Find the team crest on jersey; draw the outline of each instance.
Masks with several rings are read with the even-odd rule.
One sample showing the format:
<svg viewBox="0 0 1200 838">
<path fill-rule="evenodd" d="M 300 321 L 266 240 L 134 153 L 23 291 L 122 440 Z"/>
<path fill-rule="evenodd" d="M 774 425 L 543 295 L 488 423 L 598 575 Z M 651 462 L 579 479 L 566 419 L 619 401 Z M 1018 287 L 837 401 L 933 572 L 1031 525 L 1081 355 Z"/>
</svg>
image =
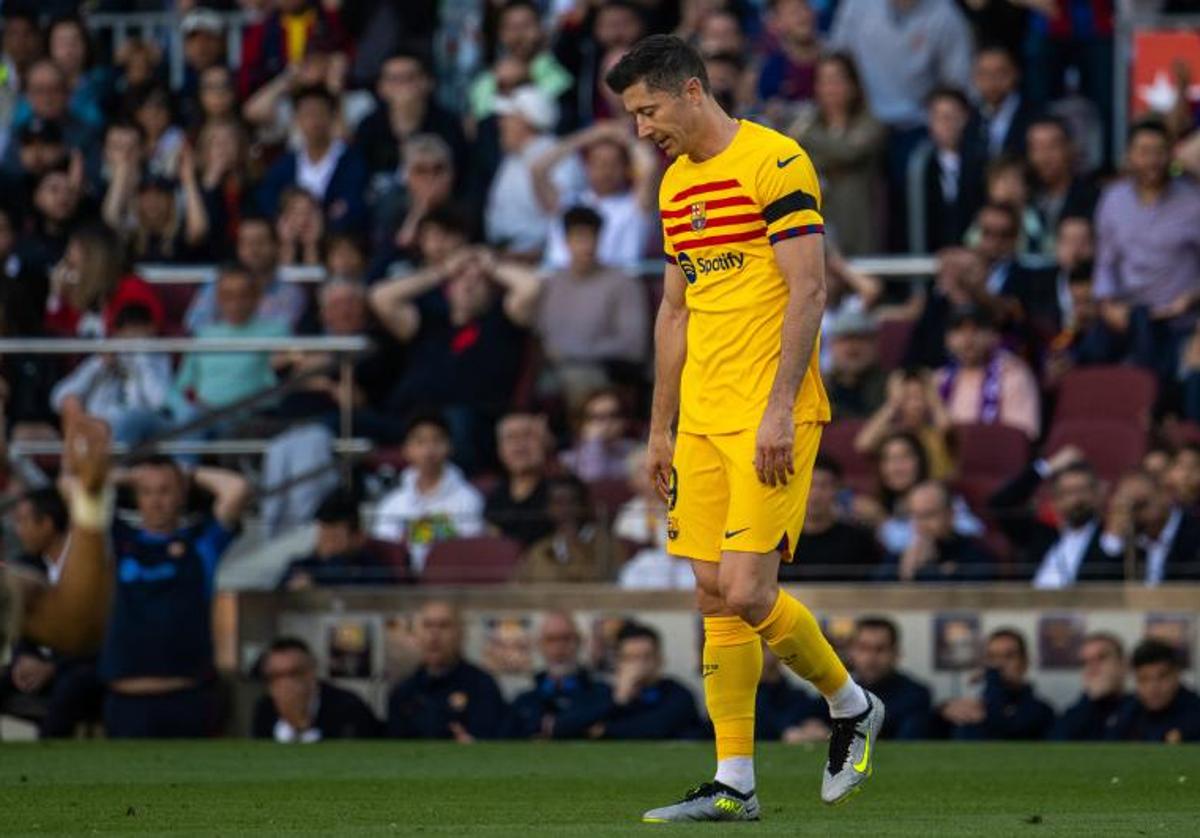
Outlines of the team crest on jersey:
<svg viewBox="0 0 1200 838">
<path fill-rule="evenodd" d="M 706 208 L 705 202 L 702 201 L 691 204 L 691 227 L 693 231 L 700 231 L 704 229 L 707 223 Z"/>
</svg>

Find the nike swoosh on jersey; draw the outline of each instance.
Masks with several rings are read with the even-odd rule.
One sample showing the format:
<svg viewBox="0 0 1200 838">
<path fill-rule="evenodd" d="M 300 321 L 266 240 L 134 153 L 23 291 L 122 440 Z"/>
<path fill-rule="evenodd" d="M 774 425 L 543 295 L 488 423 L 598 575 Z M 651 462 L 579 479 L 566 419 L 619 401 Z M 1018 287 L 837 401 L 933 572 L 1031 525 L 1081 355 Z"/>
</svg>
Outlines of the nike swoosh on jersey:
<svg viewBox="0 0 1200 838">
<path fill-rule="evenodd" d="M 724 536 L 726 538 L 731 538 L 736 536 L 742 533 L 747 531 L 750 527 L 745 527 L 747 528 L 743 528 L 731 531 L 725 531 Z"/>
<path fill-rule="evenodd" d="M 800 156 L 800 154 L 795 154 L 791 156 L 782 160 L 777 160 L 777 167 L 781 169 L 785 167 Z"/>
<path fill-rule="evenodd" d="M 868 731 L 865 736 L 865 743 L 863 755 L 861 760 L 852 766 L 855 771 L 861 774 L 866 772 L 869 763 L 870 747 L 870 734 Z"/>
</svg>

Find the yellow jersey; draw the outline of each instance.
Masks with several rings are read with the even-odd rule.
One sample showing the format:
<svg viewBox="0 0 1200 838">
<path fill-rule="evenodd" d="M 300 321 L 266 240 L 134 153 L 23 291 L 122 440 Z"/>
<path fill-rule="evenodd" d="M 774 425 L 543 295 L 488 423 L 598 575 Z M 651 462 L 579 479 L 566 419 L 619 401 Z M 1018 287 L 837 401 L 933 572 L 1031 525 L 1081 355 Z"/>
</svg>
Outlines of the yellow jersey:
<svg viewBox="0 0 1200 838">
<path fill-rule="evenodd" d="M 666 259 L 680 268 L 686 280 L 686 304 L 688 309 L 687 354 L 681 381 L 680 431 L 698 434 L 725 434 L 759 426 L 779 365 L 782 326 L 789 289 L 775 261 L 772 244 L 789 237 L 824 233 L 818 182 L 811 160 L 795 140 L 756 123 L 742 120 L 732 143 L 718 155 L 698 163 L 681 154 L 666 171 L 659 191 Z M 815 346 L 795 401 L 796 422 L 829 422 L 831 409 L 818 371 L 819 346 Z"/>
</svg>

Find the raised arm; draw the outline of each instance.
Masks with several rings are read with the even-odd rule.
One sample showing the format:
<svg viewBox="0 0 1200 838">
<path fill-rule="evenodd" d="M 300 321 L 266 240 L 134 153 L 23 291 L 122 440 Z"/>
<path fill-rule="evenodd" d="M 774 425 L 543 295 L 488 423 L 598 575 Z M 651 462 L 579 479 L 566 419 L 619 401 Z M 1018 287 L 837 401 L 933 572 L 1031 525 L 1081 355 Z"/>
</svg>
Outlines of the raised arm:
<svg viewBox="0 0 1200 838">
<path fill-rule="evenodd" d="M 250 485 L 239 473 L 224 469 L 207 467 L 199 467 L 192 472 L 192 478 L 195 484 L 214 495 L 213 515 L 220 524 L 227 529 L 233 529 L 239 522 L 250 497 Z"/>
<path fill-rule="evenodd" d="M 480 256 L 484 261 L 485 267 L 491 277 L 504 291 L 503 305 L 505 313 L 509 320 L 520 326 L 527 327 L 533 322 L 542 284 L 536 272 L 525 266 L 517 263 L 495 261 L 490 252 L 482 251 Z"/>
<path fill-rule="evenodd" d="M 201 245 L 208 237 L 210 229 L 210 218 L 199 186 L 193 151 L 190 143 L 185 143 L 181 149 L 179 164 L 180 179 L 184 198 L 185 237 L 188 245 L 194 247 Z"/>
<path fill-rule="evenodd" d="M 646 465 L 651 480 L 665 499 L 669 489 L 674 447 L 673 425 L 680 406 L 680 385 L 687 349 L 688 312 L 685 299 L 685 278 L 677 264 L 668 264 L 664 273 L 664 295 L 657 314 L 654 331 L 655 341 L 655 375 Z"/>
<path fill-rule="evenodd" d="M 389 279 L 378 283 L 370 289 L 368 300 L 371 309 L 383 324 L 396 339 L 406 342 L 414 338 L 420 326 L 420 315 L 414 301 L 426 292 L 438 287 L 450 276 L 454 268 L 459 264 L 457 260 L 450 260 L 443 263 L 429 266 L 409 275 Z"/>
</svg>

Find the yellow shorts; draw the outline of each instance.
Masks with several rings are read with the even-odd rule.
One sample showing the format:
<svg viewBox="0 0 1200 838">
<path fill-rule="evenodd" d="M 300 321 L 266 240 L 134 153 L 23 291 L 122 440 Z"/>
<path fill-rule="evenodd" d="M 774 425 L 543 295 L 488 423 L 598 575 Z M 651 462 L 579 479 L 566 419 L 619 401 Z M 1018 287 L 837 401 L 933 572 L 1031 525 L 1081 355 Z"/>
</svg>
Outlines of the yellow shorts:
<svg viewBox="0 0 1200 838">
<path fill-rule="evenodd" d="M 794 472 L 786 486 L 770 487 L 760 482 L 754 467 L 757 428 L 722 435 L 679 434 L 676 441 L 668 505 L 668 552 L 675 556 L 718 563 L 724 550 L 767 554 L 778 549 L 789 563 L 804 522 L 808 493 L 823 425 L 801 422 L 797 425 L 794 447 Z"/>
</svg>

